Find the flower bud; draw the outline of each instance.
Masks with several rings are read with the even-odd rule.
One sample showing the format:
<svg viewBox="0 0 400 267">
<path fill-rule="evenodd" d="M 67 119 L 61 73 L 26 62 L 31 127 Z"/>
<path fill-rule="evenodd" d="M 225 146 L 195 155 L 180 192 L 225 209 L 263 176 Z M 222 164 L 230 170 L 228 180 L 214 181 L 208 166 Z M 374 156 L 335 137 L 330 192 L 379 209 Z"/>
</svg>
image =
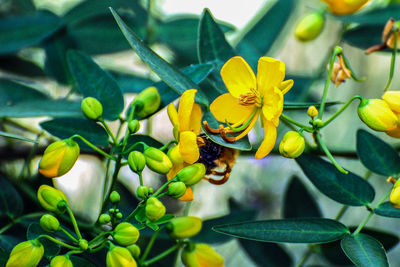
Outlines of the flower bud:
<svg viewBox="0 0 400 267">
<path fill-rule="evenodd" d="M 121 212 L 117 212 L 116 215 L 115 215 L 117 219 L 122 219 L 123 218 L 123 214 Z"/>
<path fill-rule="evenodd" d="M 91 120 L 97 120 L 102 117 L 103 112 L 103 108 L 102 105 L 96 98 L 92 97 L 87 97 L 83 99 L 81 103 L 81 107 L 82 111 L 85 116 L 86 117 Z"/>
<path fill-rule="evenodd" d="M 184 217 L 180 217 L 172 219 L 168 224 L 166 228 L 167 228 L 169 234 L 172 238 L 177 239 L 189 238 L 196 235 L 201 231 L 202 225 L 202 220 L 198 217 L 190 216 L 186 216 Z"/>
<path fill-rule="evenodd" d="M 138 151 L 131 151 L 128 157 L 128 163 L 130 168 L 133 172 L 138 173 L 142 172 L 146 164 L 146 159 L 144 155 L 140 152 Z"/>
<path fill-rule="evenodd" d="M 149 187 L 145 186 L 139 186 L 136 191 L 137 197 L 138 197 L 142 199 L 147 198 L 149 194 Z"/>
<path fill-rule="evenodd" d="M 179 146 L 177 145 L 175 145 L 169 149 L 167 153 L 167 154 L 171 161 L 174 165 L 181 164 L 184 162 L 179 151 Z"/>
<path fill-rule="evenodd" d="M 364 6 L 369 0 L 321 0 L 329 5 L 328 6 L 328 7 L 331 13 L 341 16 L 352 14 L 356 12 Z"/>
<path fill-rule="evenodd" d="M 131 224 L 127 222 L 123 222 L 119 224 L 118 224 L 115 229 L 113 235 L 114 240 L 119 244 L 123 246 L 128 246 L 133 244 L 136 243 L 139 237 L 139 230 Z"/>
<path fill-rule="evenodd" d="M 43 156 L 39 164 L 39 173 L 46 177 L 51 178 L 58 177 L 63 175 L 69 171 L 74 165 L 79 156 L 80 151 L 79 146 L 73 139 L 64 139 L 66 140 L 57 141 L 49 145 L 44 152 Z"/>
<path fill-rule="evenodd" d="M 43 256 L 44 252 L 44 248 L 42 244 L 37 240 L 29 240 L 20 243 L 13 248 L 11 252 L 8 260 L 5 267 L 11 267 L 32 266 L 37 266 Z"/>
<path fill-rule="evenodd" d="M 118 192 L 116 191 L 112 191 L 110 195 L 110 201 L 114 204 L 118 203 L 119 201 L 120 203 L 120 196 Z"/>
<path fill-rule="evenodd" d="M 391 204 L 394 208 L 400 209 L 400 187 L 398 186 L 394 186 L 390 195 L 389 200 Z"/>
<path fill-rule="evenodd" d="M 165 215 L 166 209 L 162 202 L 157 199 L 158 198 L 152 197 L 147 200 L 145 208 L 145 212 L 146 216 L 149 220 L 153 222 L 158 220 Z"/>
<path fill-rule="evenodd" d="M 145 157 L 147 166 L 153 171 L 161 174 L 165 174 L 169 172 L 173 165 L 171 161 L 165 153 L 158 149 L 153 147 L 148 147 L 144 152 Z"/>
<path fill-rule="evenodd" d="M 179 198 L 183 196 L 186 192 L 186 185 L 182 182 L 174 182 L 169 185 L 167 193 L 168 193 L 168 195 L 174 198 Z"/>
<path fill-rule="evenodd" d="M 50 263 L 50 267 L 73 267 L 73 265 L 71 261 L 68 256 L 64 255 L 58 255 L 52 259 Z"/>
<path fill-rule="evenodd" d="M 106 224 L 110 222 L 111 220 L 111 216 L 108 214 L 101 214 L 98 221 L 99 221 L 100 224 Z"/>
<path fill-rule="evenodd" d="M 131 254 L 128 249 L 121 247 L 112 245 L 109 250 L 106 257 L 106 263 L 107 267 L 120 267 L 122 266 L 137 267 L 136 261 L 133 258 Z"/>
<path fill-rule="evenodd" d="M 55 232 L 59 230 L 60 228 L 60 224 L 57 218 L 49 214 L 46 214 L 42 216 L 40 220 L 40 224 L 43 230 L 47 231 L 48 232 Z"/>
<path fill-rule="evenodd" d="M 216 267 L 224 267 L 224 259 L 209 246 L 208 244 L 199 244 L 195 244 L 193 249 L 191 246 L 187 246 L 183 251 L 181 255 L 181 259 L 186 267 L 197 267 L 201 266 Z"/>
<path fill-rule="evenodd" d="M 141 251 L 139 246 L 135 244 L 133 244 L 131 245 L 126 247 L 134 258 L 137 259 L 139 258 Z"/>
<path fill-rule="evenodd" d="M 67 203 L 67 199 L 63 193 L 63 192 L 47 185 L 41 185 L 38 190 L 37 195 L 39 202 L 42 206 L 45 209 L 49 211 L 54 212 L 58 214 L 62 214 L 65 210 L 65 203 Z"/>
<path fill-rule="evenodd" d="M 296 158 L 301 155 L 304 151 L 305 147 L 305 140 L 303 136 L 299 133 L 295 131 L 288 131 L 284 136 L 279 146 L 279 150 L 281 155 L 288 158 Z"/>
<path fill-rule="evenodd" d="M 388 104 L 384 100 L 378 99 L 362 99 L 358 107 L 358 114 L 361 120 L 369 127 L 374 130 L 379 131 L 389 131 L 395 129 L 397 125 L 398 121 L 397 117 L 391 110 Z"/>
<path fill-rule="evenodd" d="M 134 105 L 136 106 L 135 111 L 135 116 L 140 119 L 144 118 L 156 112 L 158 109 L 161 103 L 161 98 L 159 93 L 156 87 L 152 86 L 147 88 L 137 95 L 133 102 Z"/>
<path fill-rule="evenodd" d="M 312 118 L 316 117 L 318 115 L 318 111 L 316 107 L 313 105 L 309 107 L 307 111 L 308 116 Z"/>
<path fill-rule="evenodd" d="M 88 241 L 84 239 L 80 239 L 78 243 L 79 247 L 84 251 L 86 251 L 88 248 Z"/>
<path fill-rule="evenodd" d="M 387 45 L 390 49 L 394 49 L 395 43 L 395 38 L 397 38 L 396 43 L 397 41 L 397 49 L 400 49 L 400 35 L 397 31 L 397 33 L 395 36 L 394 33 L 391 33 L 391 34 L 387 40 L 386 45 L 387 43 Z M 400 25 L 396 26 L 399 27 L 399 26 Z"/>
<path fill-rule="evenodd" d="M 388 104 L 390 108 L 393 112 L 400 113 L 400 91 L 388 91 L 383 94 L 382 99 Z"/>
<path fill-rule="evenodd" d="M 203 163 L 196 163 L 185 167 L 181 170 L 180 170 L 176 176 L 177 177 L 179 181 L 183 182 L 187 186 L 191 186 L 199 182 L 204 176 L 206 172 L 206 169 Z"/>
<path fill-rule="evenodd" d="M 131 134 L 138 132 L 140 128 L 140 122 L 137 120 L 133 120 L 129 122 L 128 126 L 130 133 L 133 133 Z"/>
<path fill-rule="evenodd" d="M 308 14 L 301 19 L 297 25 L 295 31 L 295 35 L 297 39 L 304 42 L 314 40 L 321 33 L 324 26 L 324 17 L 322 13 L 320 12 L 316 12 Z"/>
</svg>

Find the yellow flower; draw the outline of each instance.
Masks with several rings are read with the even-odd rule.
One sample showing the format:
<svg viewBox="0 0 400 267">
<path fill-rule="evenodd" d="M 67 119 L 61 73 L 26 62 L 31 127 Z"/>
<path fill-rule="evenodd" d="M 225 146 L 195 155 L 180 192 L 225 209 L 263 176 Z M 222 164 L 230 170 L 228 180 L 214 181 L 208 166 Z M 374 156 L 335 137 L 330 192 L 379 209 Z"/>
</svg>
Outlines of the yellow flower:
<svg viewBox="0 0 400 267">
<path fill-rule="evenodd" d="M 369 0 L 321 0 L 329 5 L 328 6 L 328 7 L 331 13 L 341 16 L 348 15 L 356 12 L 369 2 Z"/>
<path fill-rule="evenodd" d="M 388 91 L 383 94 L 382 98 L 389 106 L 389 107 L 393 112 L 397 118 L 398 119 L 397 123 L 396 128 L 392 129 L 386 131 L 386 134 L 392 137 L 396 138 L 400 138 L 400 91 Z"/>
<path fill-rule="evenodd" d="M 207 244 L 198 243 L 193 245 L 194 247 L 189 246 L 185 248 L 181 255 L 181 259 L 183 263 L 186 267 L 224 267 L 224 259 L 217 253 Z"/>
<path fill-rule="evenodd" d="M 293 80 L 284 81 L 285 71 L 285 66 L 283 62 L 269 57 L 261 57 L 258 62 L 257 78 L 254 74 L 251 68 L 242 57 L 236 56 L 227 61 L 221 69 L 221 76 L 229 92 L 220 96 L 214 100 L 210 107 L 211 112 L 218 121 L 228 123 L 229 127 L 225 129 L 227 133 L 233 133 L 242 131 L 238 136 L 234 137 L 233 141 L 238 140 L 247 135 L 255 124 L 259 115 L 261 118 L 261 124 L 264 128 L 264 140 L 256 153 L 255 158 L 262 158 L 269 154 L 275 144 L 277 133 L 276 128 L 279 123 L 279 118 L 283 110 L 283 95 L 289 91 L 293 85 Z"/>
</svg>

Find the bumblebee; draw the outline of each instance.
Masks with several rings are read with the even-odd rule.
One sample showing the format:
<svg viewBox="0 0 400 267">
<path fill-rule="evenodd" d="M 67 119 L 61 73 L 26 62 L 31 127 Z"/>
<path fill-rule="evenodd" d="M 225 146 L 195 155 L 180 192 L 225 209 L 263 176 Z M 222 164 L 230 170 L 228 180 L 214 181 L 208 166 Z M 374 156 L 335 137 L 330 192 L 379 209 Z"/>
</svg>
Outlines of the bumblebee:
<svg viewBox="0 0 400 267">
<path fill-rule="evenodd" d="M 198 162 L 203 163 L 206 167 L 206 175 L 204 179 L 213 184 L 217 185 L 221 185 L 227 182 L 229 178 L 234 164 L 238 155 L 238 150 L 222 146 L 212 141 L 206 134 L 203 133 L 198 136 L 197 141 L 200 153 L 200 156 Z M 220 179 L 215 179 L 211 176 L 222 178 Z"/>
</svg>

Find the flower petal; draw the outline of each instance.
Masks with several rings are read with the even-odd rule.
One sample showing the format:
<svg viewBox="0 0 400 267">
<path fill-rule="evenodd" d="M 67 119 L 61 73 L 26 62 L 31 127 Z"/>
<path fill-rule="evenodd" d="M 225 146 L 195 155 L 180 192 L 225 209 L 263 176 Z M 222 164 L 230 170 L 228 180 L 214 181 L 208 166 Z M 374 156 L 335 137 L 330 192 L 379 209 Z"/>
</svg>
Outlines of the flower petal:
<svg viewBox="0 0 400 267">
<path fill-rule="evenodd" d="M 221 70 L 221 76 L 227 88 L 233 97 L 237 98 L 241 95 L 246 93 L 251 92 L 251 89 L 256 89 L 256 79 L 254 73 L 251 68 L 243 58 L 238 56 L 235 56 L 228 60 L 223 66 Z"/>
<path fill-rule="evenodd" d="M 218 121 L 223 122 L 226 120 L 230 123 L 244 122 L 249 118 L 252 113 L 254 109 L 254 105 L 245 106 L 238 103 L 238 99 L 234 98 L 229 92 L 218 97 L 211 103 L 210 108 L 211 112 Z"/>
<path fill-rule="evenodd" d="M 178 120 L 178 114 L 176 109 L 174 105 L 172 104 L 174 103 L 170 103 L 167 108 L 167 112 L 170 120 L 173 126 L 177 125 L 179 121 Z"/>
<path fill-rule="evenodd" d="M 196 89 L 189 89 L 184 92 L 181 97 L 179 104 L 178 112 L 179 130 L 181 132 L 190 130 L 190 121 L 195 99 L 195 95 L 197 91 Z"/>
<path fill-rule="evenodd" d="M 179 198 L 178 199 L 182 201 L 186 201 L 185 202 L 194 200 L 193 193 L 192 189 L 189 187 L 187 187 L 185 194 Z"/>
<path fill-rule="evenodd" d="M 276 122 L 276 118 L 280 118 L 279 117 L 283 110 L 283 95 L 281 91 L 276 87 L 271 92 L 264 96 L 263 102 L 264 101 L 262 109 L 263 111 L 263 116 L 264 116 L 266 120 Z"/>
<path fill-rule="evenodd" d="M 188 129 L 192 131 L 197 135 L 199 135 L 201 128 L 202 111 L 200 105 L 196 104 L 194 104 L 191 114 L 190 123 L 190 129 Z"/>
<path fill-rule="evenodd" d="M 290 79 L 290 80 L 283 81 L 280 85 L 279 88 L 284 96 L 284 94 L 285 94 L 293 87 L 294 81 Z"/>
<path fill-rule="evenodd" d="M 261 57 L 258 62 L 257 77 L 257 87 L 259 92 L 263 96 L 269 92 L 275 87 L 279 86 L 283 80 L 285 76 L 285 64 L 281 61 L 273 58 L 267 57 Z"/>
<path fill-rule="evenodd" d="M 188 165 L 185 163 L 181 163 L 179 164 L 174 164 L 170 171 L 168 172 L 166 176 L 168 181 L 174 178 L 178 172 L 186 166 Z"/>
<path fill-rule="evenodd" d="M 258 159 L 262 158 L 266 156 L 270 153 L 274 146 L 276 141 L 277 136 L 277 132 L 276 128 L 272 122 L 264 120 L 264 139 L 257 151 L 254 158 Z"/>
<path fill-rule="evenodd" d="M 200 154 L 199 149 L 197 143 L 197 135 L 194 133 L 190 131 L 185 131 L 180 133 L 179 148 L 179 152 L 181 155 L 183 160 L 187 163 L 192 164 L 196 162 L 199 158 Z"/>
</svg>

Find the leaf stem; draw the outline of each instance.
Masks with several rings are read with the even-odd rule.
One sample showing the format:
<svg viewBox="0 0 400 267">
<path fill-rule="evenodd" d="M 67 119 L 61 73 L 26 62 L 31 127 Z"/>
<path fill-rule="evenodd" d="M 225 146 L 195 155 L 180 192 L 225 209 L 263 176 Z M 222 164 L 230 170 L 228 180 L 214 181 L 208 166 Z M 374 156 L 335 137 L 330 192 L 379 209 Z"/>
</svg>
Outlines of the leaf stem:
<svg viewBox="0 0 400 267">
<path fill-rule="evenodd" d="M 45 238 L 55 243 L 70 249 L 73 250 L 80 250 L 80 248 L 73 246 L 70 245 L 63 242 L 52 237 L 48 235 L 41 235 L 35 239 Z"/>
<path fill-rule="evenodd" d="M 282 113 L 280 117 L 280 119 L 288 123 L 294 124 L 295 125 L 299 127 L 304 129 L 306 131 L 312 133 L 314 130 L 310 127 L 300 123 L 291 118 L 287 116 Z"/>
<path fill-rule="evenodd" d="M 321 148 L 325 153 L 326 155 L 330 160 L 335 167 L 341 172 L 345 174 L 348 174 L 348 171 L 347 171 L 340 166 L 334 158 L 326 146 L 321 137 L 319 131 L 315 132 L 315 136 Z"/>
<path fill-rule="evenodd" d="M 160 148 L 158 149 L 162 151 L 163 151 L 167 149 L 171 144 L 175 144 L 179 143 L 175 140 L 172 140 L 170 141 L 166 144 Z"/>
<path fill-rule="evenodd" d="M 102 117 L 100 119 L 99 117 L 99 122 L 103 125 L 107 133 L 112 139 L 113 142 L 116 146 L 118 143 L 118 142 L 114 135 L 110 129 L 108 125 Z"/>
<path fill-rule="evenodd" d="M 142 256 L 139 261 L 140 262 L 141 262 L 145 261 L 146 257 L 147 257 L 158 235 L 164 228 L 164 226 L 162 226 L 154 233 L 149 242 Z"/>
<path fill-rule="evenodd" d="M 127 216 L 124 220 L 124 222 L 129 222 L 139 211 L 144 205 L 144 202 L 143 201 L 139 203 L 135 209 L 135 210 L 132 211 L 131 214 Z"/>
<path fill-rule="evenodd" d="M 177 180 L 176 176 L 175 178 L 172 179 L 168 181 L 163 185 L 151 196 L 156 197 L 157 197 L 157 195 L 161 193 L 170 183 L 178 181 Z"/>
<path fill-rule="evenodd" d="M 77 223 L 72 211 L 67 203 L 66 202 L 65 208 L 66 206 L 67 213 L 68 213 L 70 217 L 76 234 L 78 238 L 78 239 L 82 239 L 82 235 L 81 234 Z"/>
<path fill-rule="evenodd" d="M 71 139 L 78 138 L 80 139 L 87 145 L 100 154 L 110 159 L 115 161 L 116 159 L 116 158 L 108 154 L 97 147 L 90 142 L 88 140 L 81 136 L 77 134 L 74 135 L 69 138 Z"/>
<path fill-rule="evenodd" d="M 73 236 L 64 228 L 60 226 L 60 229 L 59 230 L 61 231 L 66 235 L 72 240 L 75 242 L 78 242 L 78 240 Z"/>
<path fill-rule="evenodd" d="M 321 128 L 326 126 L 327 125 L 331 122 L 345 110 L 353 101 L 357 99 L 361 100 L 362 98 L 361 96 L 357 95 L 351 98 L 334 114 L 327 120 L 324 122 L 322 127 Z"/>
<path fill-rule="evenodd" d="M 179 242 L 167 250 L 154 257 L 153 258 L 146 261 L 141 265 L 145 266 L 148 266 L 160 260 L 168 255 L 181 247 L 181 243 Z"/>
<path fill-rule="evenodd" d="M 396 60 L 397 52 L 397 42 L 398 38 L 397 36 L 399 33 L 399 29 L 395 28 L 397 29 L 392 30 L 392 34 L 394 37 L 394 48 L 393 48 L 391 61 L 389 78 L 388 81 L 384 90 L 386 92 L 389 88 L 391 84 L 394 74 Z"/>
</svg>

